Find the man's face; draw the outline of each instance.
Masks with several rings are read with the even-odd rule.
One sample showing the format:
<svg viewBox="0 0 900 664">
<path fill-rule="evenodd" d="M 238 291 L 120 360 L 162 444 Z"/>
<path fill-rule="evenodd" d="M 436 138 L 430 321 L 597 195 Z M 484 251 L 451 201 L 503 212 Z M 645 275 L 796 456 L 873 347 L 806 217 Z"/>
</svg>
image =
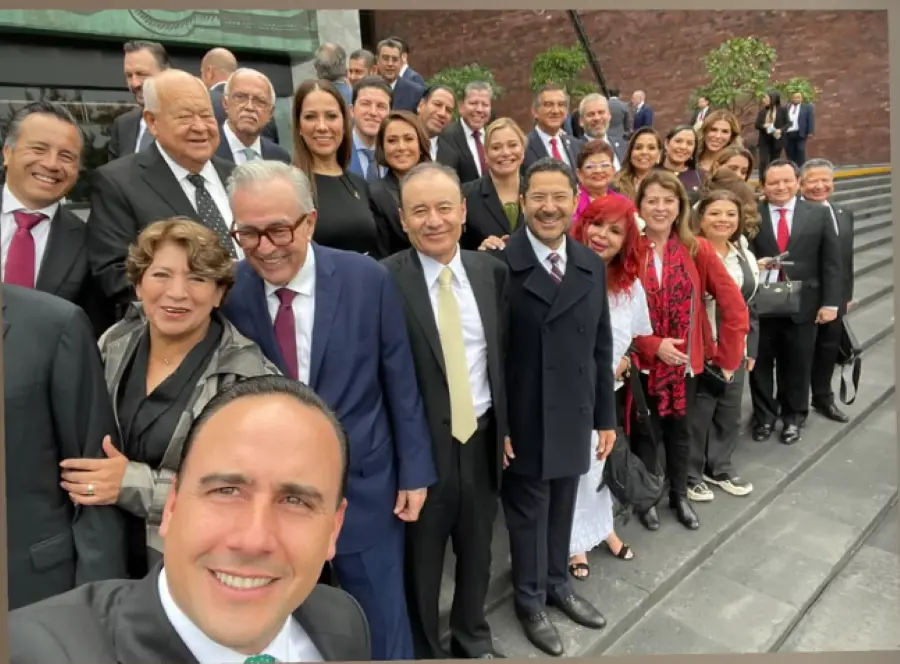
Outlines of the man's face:
<svg viewBox="0 0 900 664">
<path fill-rule="evenodd" d="M 796 92 L 791 95 L 791 102 L 794 104 L 798 105 L 802 103 L 803 101 L 803 97 L 802 93 Z"/>
<path fill-rule="evenodd" d="M 209 161 L 217 149 L 219 141 L 219 131 L 208 91 L 197 78 L 180 78 L 176 79 L 167 79 L 164 84 L 157 87 L 160 109 L 157 114 L 145 110 L 145 118 L 149 129 L 161 147 L 178 163 L 189 170 L 198 170 Z"/>
<path fill-rule="evenodd" d="M 361 58 L 356 58 L 348 60 L 348 71 L 347 78 L 349 83 L 353 86 L 362 79 L 370 75 L 370 70 L 366 67 L 365 60 Z"/>
<path fill-rule="evenodd" d="M 238 132 L 254 138 L 260 135 L 263 129 L 271 119 L 274 107 L 270 87 L 268 81 L 260 75 L 251 73 L 243 73 L 232 78 L 230 90 L 227 95 L 223 95 L 223 108 L 232 127 Z"/>
<path fill-rule="evenodd" d="M 468 93 L 460 104 L 460 115 L 472 130 L 481 130 L 489 120 L 491 112 L 491 92 L 484 90 L 476 90 Z"/>
<path fill-rule="evenodd" d="M 435 172 L 418 175 L 404 185 L 403 190 L 401 214 L 403 227 L 414 247 L 422 253 L 446 264 L 455 254 L 465 220 L 466 210 L 465 203 L 458 184 L 444 173 Z"/>
<path fill-rule="evenodd" d="M 528 187 L 521 201 L 523 211 L 528 228 L 543 244 L 554 247 L 568 230 L 575 208 L 575 196 L 571 182 L 564 174 L 556 171 L 534 173 L 529 180 Z"/>
<path fill-rule="evenodd" d="M 598 137 L 605 136 L 609 127 L 611 116 L 607 100 L 598 100 L 585 103 L 583 113 L 579 119 L 582 125 L 591 136 Z"/>
<path fill-rule="evenodd" d="M 269 181 L 260 183 L 253 187 L 237 189 L 232 199 L 233 227 L 239 232 L 243 230 L 259 233 L 268 230 L 273 233 L 286 233 L 289 229 L 294 228 L 292 241 L 285 245 L 275 244 L 268 237 L 260 235 L 258 245 L 254 248 L 244 248 L 247 260 L 256 272 L 267 282 L 276 286 L 286 286 L 304 265 L 316 221 L 316 213 L 303 210 L 298 201 L 293 186 L 282 178 Z M 300 219 L 302 223 L 294 227 Z"/>
<path fill-rule="evenodd" d="M 824 202 L 833 194 L 834 188 L 834 176 L 831 169 L 823 167 L 809 169 L 801 179 L 801 192 L 804 198 L 811 201 Z"/>
<path fill-rule="evenodd" d="M 381 124 L 390 112 L 390 97 L 382 90 L 372 87 L 367 87 L 358 91 L 357 98 L 352 110 L 356 128 L 360 134 L 374 140 L 377 136 Z"/>
<path fill-rule="evenodd" d="M 60 200 L 71 191 L 78 177 L 83 145 L 82 136 L 76 127 L 49 114 L 35 113 L 25 118 L 20 125 L 19 135 L 13 146 L 5 145 L 3 149 L 3 161 L 7 171 L 7 182 L 14 195 L 26 206 L 33 209 L 44 208 Z"/>
<path fill-rule="evenodd" d="M 223 407 L 201 427 L 178 481 L 168 496 L 159 532 L 165 539 L 164 563 L 170 592 L 180 609 L 209 637 L 221 645 L 249 655 L 261 652 L 279 632 L 287 618 L 304 602 L 318 581 L 324 563 L 334 556 L 336 543 L 343 521 L 345 502 L 339 498 L 342 473 L 340 444 L 332 426 L 323 414 L 285 395 L 258 397 L 245 397 Z"/>
<path fill-rule="evenodd" d="M 542 92 L 538 101 L 537 108 L 533 109 L 533 114 L 540 128 L 546 133 L 553 136 L 561 129 L 564 123 L 568 109 L 568 101 L 565 92 L 561 91 L 554 90 Z"/>
<path fill-rule="evenodd" d="M 709 103 L 708 99 L 704 97 L 700 97 L 698 100 L 698 106 L 700 109 L 704 109 L 708 107 Z"/>
<path fill-rule="evenodd" d="M 133 93 L 138 104 L 143 106 L 144 102 L 143 95 L 143 81 L 161 72 L 155 56 L 148 50 L 144 49 L 125 54 L 124 61 L 124 74 L 128 88 Z"/>
<path fill-rule="evenodd" d="M 400 49 L 386 46 L 382 48 L 378 55 L 378 71 L 385 81 L 391 84 L 396 80 L 402 67 L 402 61 Z"/>
<path fill-rule="evenodd" d="M 765 183 L 763 186 L 763 192 L 767 200 L 774 205 L 783 205 L 796 196 L 798 192 L 799 184 L 793 168 L 789 165 L 780 165 L 768 169 L 765 175 Z"/>
<path fill-rule="evenodd" d="M 446 127 L 452 119 L 455 102 L 454 96 L 448 91 L 443 89 L 437 89 L 427 100 L 423 99 L 420 103 L 418 109 L 418 114 L 424 125 L 430 138 L 439 135 Z"/>
<path fill-rule="evenodd" d="M 632 105 L 635 107 L 639 106 L 643 101 L 643 96 L 640 92 L 635 92 L 632 96 Z"/>
</svg>

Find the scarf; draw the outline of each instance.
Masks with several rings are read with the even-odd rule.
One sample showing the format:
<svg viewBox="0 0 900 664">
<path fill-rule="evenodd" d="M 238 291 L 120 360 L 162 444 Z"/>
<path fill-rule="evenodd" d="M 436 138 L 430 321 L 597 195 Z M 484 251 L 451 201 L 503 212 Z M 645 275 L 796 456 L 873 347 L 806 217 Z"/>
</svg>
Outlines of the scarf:
<svg viewBox="0 0 900 664">
<path fill-rule="evenodd" d="M 657 273 L 653 253 L 648 254 L 648 267 L 644 286 L 646 293 L 652 327 L 656 336 L 663 338 L 683 339 L 685 343 L 678 347 L 682 352 L 688 352 L 691 327 L 691 306 L 694 287 L 688 268 L 689 255 L 674 232 L 667 241 L 662 258 L 662 280 Z M 660 417 L 683 417 L 686 410 L 685 366 L 671 366 L 658 359 L 652 366 L 648 378 L 648 392 L 657 400 L 657 410 Z"/>
</svg>

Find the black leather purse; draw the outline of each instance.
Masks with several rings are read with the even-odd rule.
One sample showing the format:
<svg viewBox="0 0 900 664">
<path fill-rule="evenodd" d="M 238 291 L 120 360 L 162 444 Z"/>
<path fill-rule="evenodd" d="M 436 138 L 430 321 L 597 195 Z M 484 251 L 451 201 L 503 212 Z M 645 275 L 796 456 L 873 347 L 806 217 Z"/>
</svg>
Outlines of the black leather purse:
<svg viewBox="0 0 900 664">
<path fill-rule="evenodd" d="M 840 400 L 846 405 L 851 405 L 856 399 L 861 375 L 862 363 L 862 348 L 845 315 L 841 320 L 842 328 L 841 340 L 839 344 L 837 364 L 840 368 L 841 381 L 840 390 Z M 848 388 L 847 373 L 849 369 L 850 378 L 853 388 L 853 396 L 848 399 Z"/>
<path fill-rule="evenodd" d="M 776 270 L 770 270 L 766 281 L 760 280 L 754 299 L 759 318 L 786 317 L 791 317 L 799 313 L 801 301 L 801 293 L 803 282 L 790 280 L 784 272 L 785 281 L 770 281 Z"/>
</svg>

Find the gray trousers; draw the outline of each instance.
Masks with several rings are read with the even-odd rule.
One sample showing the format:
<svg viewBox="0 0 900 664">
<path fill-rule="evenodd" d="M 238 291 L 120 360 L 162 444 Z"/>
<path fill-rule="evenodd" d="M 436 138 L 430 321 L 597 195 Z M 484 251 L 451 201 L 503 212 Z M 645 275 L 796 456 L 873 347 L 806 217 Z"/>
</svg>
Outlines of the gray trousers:
<svg viewBox="0 0 900 664">
<path fill-rule="evenodd" d="M 746 370 L 743 365 L 735 374 L 733 380 L 718 397 L 705 390 L 703 382 L 698 380 L 697 393 L 692 407 L 687 414 L 691 437 L 688 461 L 688 483 L 692 484 L 700 482 L 704 472 L 714 475 L 726 474 L 734 474 L 731 458 L 739 440 L 741 417 L 741 409 Z"/>
</svg>

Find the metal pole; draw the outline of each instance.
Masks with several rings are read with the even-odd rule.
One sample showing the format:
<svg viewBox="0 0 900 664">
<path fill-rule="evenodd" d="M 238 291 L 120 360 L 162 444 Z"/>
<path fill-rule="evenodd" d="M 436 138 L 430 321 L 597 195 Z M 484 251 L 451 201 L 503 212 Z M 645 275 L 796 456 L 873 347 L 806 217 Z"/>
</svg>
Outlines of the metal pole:
<svg viewBox="0 0 900 664">
<path fill-rule="evenodd" d="M 579 41 L 588 61 L 588 63 L 601 90 L 604 96 L 609 96 L 604 76 L 589 41 L 579 14 L 578 10 L 570 10 L 567 12 L 575 30 Z"/>
</svg>

